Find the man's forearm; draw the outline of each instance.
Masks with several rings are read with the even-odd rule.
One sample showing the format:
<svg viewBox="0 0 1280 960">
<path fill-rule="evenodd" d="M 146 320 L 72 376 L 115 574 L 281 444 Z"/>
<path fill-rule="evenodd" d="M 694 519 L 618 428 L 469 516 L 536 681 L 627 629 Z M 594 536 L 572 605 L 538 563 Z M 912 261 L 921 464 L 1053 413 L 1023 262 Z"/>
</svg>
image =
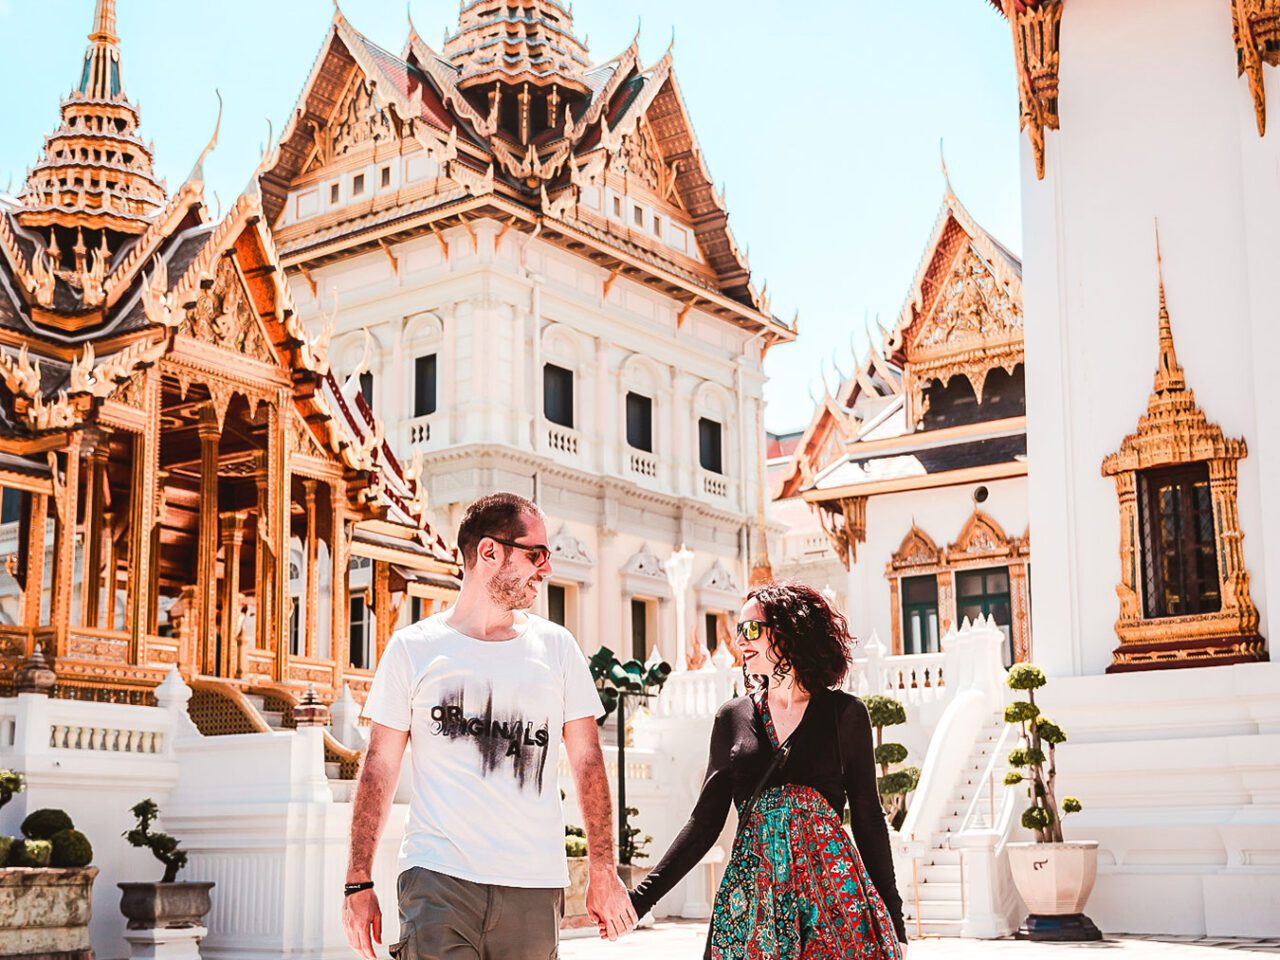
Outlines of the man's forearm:
<svg viewBox="0 0 1280 960">
<path fill-rule="evenodd" d="M 612 806 L 602 751 L 597 744 L 582 760 L 577 780 L 579 800 L 588 842 L 589 865 L 593 869 L 603 868 L 612 872 L 616 866 L 613 848 L 612 821 Z"/>
<path fill-rule="evenodd" d="M 353 803 L 347 882 L 361 882 L 371 879 L 372 865 L 395 791 L 397 777 L 390 777 L 378 767 L 378 758 L 372 758 L 367 754 L 362 760 Z"/>
</svg>

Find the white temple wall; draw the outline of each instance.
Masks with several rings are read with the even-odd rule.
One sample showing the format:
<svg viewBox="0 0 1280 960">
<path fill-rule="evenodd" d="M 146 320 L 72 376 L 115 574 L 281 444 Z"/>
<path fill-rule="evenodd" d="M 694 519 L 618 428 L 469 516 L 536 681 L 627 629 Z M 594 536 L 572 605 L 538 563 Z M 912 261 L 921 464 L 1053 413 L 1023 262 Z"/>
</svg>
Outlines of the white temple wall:
<svg viewBox="0 0 1280 960">
<path fill-rule="evenodd" d="M 1262 395 L 1276 347 L 1276 259 L 1279 252 L 1276 132 L 1259 139 L 1246 81 L 1237 76 L 1230 6 L 1207 0 L 1071 0 L 1062 17 L 1059 132 L 1048 131 L 1044 181 L 1038 181 L 1025 136 L 1022 165 L 1031 516 L 1037 540 L 1031 587 L 1038 633 L 1037 659 L 1052 674 L 1098 674 L 1111 662 L 1119 557 L 1118 508 L 1113 482 L 1101 476 L 1100 464 L 1136 426 L 1150 393 L 1157 353 L 1157 294 L 1154 221 L 1159 219 L 1168 301 L 1179 358 L 1202 409 L 1230 436 L 1245 437 L 1250 450 L 1239 471 L 1239 507 L 1245 558 L 1265 637 L 1280 587 L 1268 581 L 1267 570 L 1280 570 L 1280 506 L 1263 504 L 1262 491 L 1277 482 L 1280 433 L 1273 403 Z M 1272 107 L 1280 108 L 1275 69 L 1266 67 Z"/>
<path fill-rule="evenodd" d="M 849 605 L 846 612 L 854 635 L 866 641 L 875 632 L 887 649 L 891 646 L 893 615 L 889 583 L 884 571 L 914 523 L 932 538 L 942 550 L 957 539 L 975 507 L 974 492 L 979 487 L 986 487 L 988 498 L 977 506 L 996 521 L 1010 537 L 1023 535 L 1028 529 L 1027 478 L 1020 477 L 964 485 L 874 496 L 868 500 L 866 522 L 867 540 L 857 547 L 857 558 L 848 576 Z M 1038 534 L 1032 538 L 1032 568 L 1040 554 Z M 940 622 L 940 633 L 945 632 Z"/>
</svg>

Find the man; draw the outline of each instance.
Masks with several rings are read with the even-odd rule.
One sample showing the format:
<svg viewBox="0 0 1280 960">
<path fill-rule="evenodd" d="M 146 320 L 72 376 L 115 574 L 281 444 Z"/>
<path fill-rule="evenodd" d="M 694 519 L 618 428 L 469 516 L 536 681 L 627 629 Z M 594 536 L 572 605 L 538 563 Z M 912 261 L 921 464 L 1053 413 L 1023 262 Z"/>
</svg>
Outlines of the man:
<svg viewBox="0 0 1280 960">
<path fill-rule="evenodd" d="M 611 941 L 629 931 L 637 921 L 626 890 L 617 875 L 611 836 L 611 802 L 595 719 L 603 712 L 584 657 L 568 630 L 527 612 L 551 567 L 544 517 L 536 504 L 512 494 L 500 493 L 477 500 L 467 509 L 456 539 L 464 560 L 463 586 L 454 607 L 396 632 L 383 653 L 363 712 L 373 723 L 355 794 L 344 916 L 347 938 L 360 956 L 374 960 L 374 943 L 381 943 L 381 914 L 371 878 L 372 861 L 395 792 L 406 743 L 411 751 L 412 785 L 409 820 L 401 852 L 398 891 L 401 940 L 390 948 L 397 960 L 542 960 L 557 956 L 564 887 L 569 883 L 557 770 L 562 737 L 580 798 L 589 846 L 588 912 Z"/>
</svg>

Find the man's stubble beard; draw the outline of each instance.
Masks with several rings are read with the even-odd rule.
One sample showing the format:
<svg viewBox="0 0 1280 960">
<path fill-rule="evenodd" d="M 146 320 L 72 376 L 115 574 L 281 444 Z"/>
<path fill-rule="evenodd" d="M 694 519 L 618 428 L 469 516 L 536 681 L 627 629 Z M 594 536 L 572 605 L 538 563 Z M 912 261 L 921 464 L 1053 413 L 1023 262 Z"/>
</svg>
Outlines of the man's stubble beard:
<svg viewBox="0 0 1280 960">
<path fill-rule="evenodd" d="M 488 593 L 495 605 L 508 610 L 528 609 L 532 604 L 532 600 L 526 600 L 525 594 L 532 577 L 523 579 L 507 572 L 509 564 L 505 564 L 488 584 Z"/>
</svg>

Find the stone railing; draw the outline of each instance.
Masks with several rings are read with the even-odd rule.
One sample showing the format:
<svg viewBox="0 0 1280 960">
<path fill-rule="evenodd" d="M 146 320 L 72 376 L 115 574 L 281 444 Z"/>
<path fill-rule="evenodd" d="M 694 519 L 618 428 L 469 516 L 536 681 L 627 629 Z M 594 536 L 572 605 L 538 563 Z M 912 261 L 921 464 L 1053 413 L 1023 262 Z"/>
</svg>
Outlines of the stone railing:
<svg viewBox="0 0 1280 960">
<path fill-rule="evenodd" d="M 429 447 L 432 439 L 432 430 L 434 415 L 411 418 L 403 424 L 404 438 L 403 450 L 411 452 Z"/>
<path fill-rule="evenodd" d="M 673 672 L 668 678 L 659 696 L 649 707 L 655 717 L 670 718 L 711 718 L 724 702 L 742 691 L 742 673 L 725 656 L 699 670 Z"/>
<path fill-rule="evenodd" d="M 649 479 L 656 479 L 658 475 L 658 460 L 652 453 L 630 450 L 628 460 L 629 472 L 633 475 Z"/>
<path fill-rule="evenodd" d="M 701 475 L 701 486 L 703 493 L 709 496 L 724 499 L 728 497 L 728 480 L 724 475 L 702 470 Z"/>
<path fill-rule="evenodd" d="M 580 449 L 580 434 L 574 429 L 551 423 L 546 423 L 546 442 L 548 453 L 577 457 Z"/>
</svg>

